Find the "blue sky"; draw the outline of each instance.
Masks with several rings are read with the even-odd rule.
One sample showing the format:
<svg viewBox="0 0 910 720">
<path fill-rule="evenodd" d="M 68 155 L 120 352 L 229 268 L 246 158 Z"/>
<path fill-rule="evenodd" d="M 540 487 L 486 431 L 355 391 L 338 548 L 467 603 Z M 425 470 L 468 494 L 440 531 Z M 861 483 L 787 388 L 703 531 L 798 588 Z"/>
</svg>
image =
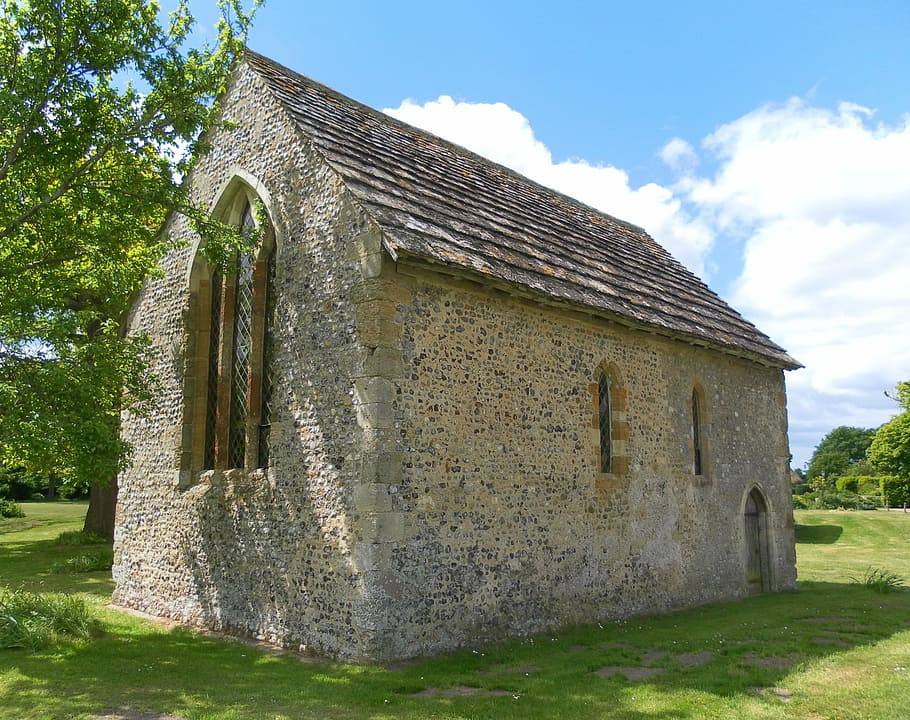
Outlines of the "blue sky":
<svg viewBox="0 0 910 720">
<path fill-rule="evenodd" d="M 791 447 L 795 466 L 803 465 L 822 436 L 838 424 L 877 427 L 897 410 L 882 392 L 910 375 L 910 72 L 910 4 L 897 0 L 735 3 L 725 2 L 461 2 L 457 3 L 265 0 L 248 41 L 253 49 L 360 101 L 442 135 L 646 229 L 724 297 L 808 367 L 788 375 Z M 195 0 L 190 4 L 204 34 L 214 21 L 214 3 Z"/>
</svg>

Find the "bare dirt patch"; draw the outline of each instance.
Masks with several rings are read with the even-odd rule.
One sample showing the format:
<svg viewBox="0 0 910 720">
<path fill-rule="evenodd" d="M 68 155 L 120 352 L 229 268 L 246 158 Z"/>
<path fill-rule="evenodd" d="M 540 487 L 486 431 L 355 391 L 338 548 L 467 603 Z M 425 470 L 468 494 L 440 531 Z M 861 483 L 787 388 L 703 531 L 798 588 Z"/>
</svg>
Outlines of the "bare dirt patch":
<svg viewBox="0 0 910 720">
<path fill-rule="evenodd" d="M 606 678 L 616 675 L 621 675 L 625 676 L 627 680 L 633 681 L 650 679 L 666 672 L 663 668 L 631 666 L 605 666 L 595 671 L 596 675 Z"/>
<path fill-rule="evenodd" d="M 513 695 L 512 692 L 505 690 L 496 690 L 467 686 L 454 686 L 447 688 L 428 688 L 412 694 L 413 697 L 446 697 L 450 698 L 459 697 L 500 697 Z"/>
<path fill-rule="evenodd" d="M 790 702 L 793 697 L 793 692 L 785 688 L 771 687 L 754 687 L 749 689 L 759 695 L 776 697 L 784 702 Z"/>
<path fill-rule="evenodd" d="M 800 659 L 798 655 L 789 655 L 787 656 L 744 656 L 741 661 L 747 665 L 767 669 L 789 669 L 798 663 Z"/>
<path fill-rule="evenodd" d="M 627 643 L 615 642 L 608 641 L 606 642 L 602 642 L 597 644 L 596 648 L 603 650 L 632 650 L 635 648 L 633 646 Z"/>
<path fill-rule="evenodd" d="M 716 655 L 710 651 L 701 651 L 699 652 L 685 653 L 677 656 L 677 660 L 682 667 L 687 668 L 691 668 L 700 667 L 707 664 L 712 661 Z"/>
<path fill-rule="evenodd" d="M 185 720 L 182 717 L 169 714 L 134 712 L 127 709 L 117 709 L 101 715 L 93 715 L 90 720 Z"/>
<path fill-rule="evenodd" d="M 654 663 L 659 661 L 668 655 L 667 651 L 654 649 L 656 650 L 650 650 L 640 655 L 641 662 L 646 665 L 651 665 Z"/>
</svg>

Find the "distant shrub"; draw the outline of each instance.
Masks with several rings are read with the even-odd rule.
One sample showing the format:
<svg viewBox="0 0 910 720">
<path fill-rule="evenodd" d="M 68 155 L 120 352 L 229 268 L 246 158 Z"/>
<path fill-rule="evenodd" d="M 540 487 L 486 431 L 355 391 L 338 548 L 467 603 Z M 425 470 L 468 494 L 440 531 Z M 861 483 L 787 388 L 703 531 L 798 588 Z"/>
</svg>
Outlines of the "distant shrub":
<svg viewBox="0 0 910 720">
<path fill-rule="evenodd" d="M 809 509 L 814 507 L 814 496 L 809 493 L 805 493 L 792 496 L 793 505 L 794 509 Z"/>
<path fill-rule="evenodd" d="M 26 516 L 20 505 L 14 501 L 0 498 L 0 517 L 9 518 L 20 518 Z"/>
<path fill-rule="evenodd" d="M 910 484 L 907 480 L 894 476 L 882 476 L 879 478 L 882 498 L 887 505 L 899 507 L 906 503 L 910 502 Z"/>
<path fill-rule="evenodd" d="M 867 495 L 881 496 L 880 476 L 856 476 L 858 481 L 858 494 Z"/>
<path fill-rule="evenodd" d="M 810 490 L 808 482 L 801 482 L 791 486 L 791 493 L 794 495 L 801 495 L 810 492 Z"/>
<path fill-rule="evenodd" d="M 904 578 L 894 573 L 878 568 L 869 568 L 862 579 L 850 578 L 855 582 L 863 585 L 868 588 L 880 593 L 888 593 L 902 586 L 904 582 Z"/>
<path fill-rule="evenodd" d="M 38 650 L 62 638 L 87 638 L 98 628 L 98 624 L 86 602 L 80 598 L 70 595 L 33 593 L 22 591 L 6 591 L 0 597 L 0 649 L 20 648 L 30 650 Z"/>
<path fill-rule="evenodd" d="M 844 492 L 824 492 L 816 495 L 808 507 L 815 509 L 841 509 L 864 510 L 873 510 L 882 506 L 878 498 L 861 496 L 854 493 Z"/>
<path fill-rule="evenodd" d="M 110 570 L 112 566 L 113 556 L 111 550 L 100 550 L 95 553 L 80 555 L 66 559 L 65 561 L 54 563 L 51 568 L 51 571 L 56 574 L 72 574 L 96 571 Z"/>
<path fill-rule="evenodd" d="M 836 479 L 836 489 L 842 493 L 849 493 L 858 494 L 859 484 L 859 478 L 856 476 L 845 476 Z"/>
<path fill-rule="evenodd" d="M 66 546 L 80 546 L 106 544 L 110 544 L 110 539 L 89 531 L 67 531 L 59 534 L 55 541 L 55 545 Z"/>
<path fill-rule="evenodd" d="M 46 478 L 28 472 L 22 467 L 11 467 L 0 464 L 0 498 L 4 498 L 19 501 L 28 501 L 36 494 L 41 493 L 42 497 L 47 488 L 48 482 Z"/>
</svg>

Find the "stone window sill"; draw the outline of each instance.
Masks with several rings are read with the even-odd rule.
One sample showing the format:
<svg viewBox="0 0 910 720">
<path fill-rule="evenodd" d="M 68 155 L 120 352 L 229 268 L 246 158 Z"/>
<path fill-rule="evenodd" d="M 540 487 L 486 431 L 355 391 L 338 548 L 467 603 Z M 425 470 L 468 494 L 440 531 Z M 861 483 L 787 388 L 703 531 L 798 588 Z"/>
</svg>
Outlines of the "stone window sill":
<svg viewBox="0 0 910 720">
<path fill-rule="evenodd" d="M 194 473 L 192 477 L 192 484 L 196 485 L 241 487 L 246 486 L 259 486 L 270 483 L 270 477 L 268 468 L 248 469 L 224 469 L 204 470 Z"/>
<path fill-rule="evenodd" d="M 597 473 L 595 480 L 595 489 L 599 490 L 614 489 L 623 489 L 628 487 L 628 477 L 626 474 L 606 473 Z"/>
</svg>

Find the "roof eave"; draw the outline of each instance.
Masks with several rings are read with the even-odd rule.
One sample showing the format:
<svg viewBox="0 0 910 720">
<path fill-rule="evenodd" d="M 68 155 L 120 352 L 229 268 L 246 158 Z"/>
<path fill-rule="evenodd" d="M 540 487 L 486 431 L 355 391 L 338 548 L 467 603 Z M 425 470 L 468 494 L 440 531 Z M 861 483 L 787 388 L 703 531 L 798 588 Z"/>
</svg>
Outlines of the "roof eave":
<svg viewBox="0 0 910 720">
<path fill-rule="evenodd" d="M 631 330 L 659 336 L 697 347 L 701 347 L 769 367 L 785 370 L 796 370 L 805 366 L 784 351 L 778 353 L 761 353 L 743 347 L 716 342 L 704 337 L 637 321 L 624 315 L 613 313 L 598 307 L 556 297 L 550 294 L 537 291 L 524 285 L 519 285 L 489 274 L 480 273 L 456 263 L 446 263 L 435 258 L 411 252 L 398 246 L 383 232 L 382 237 L 383 245 L 395 262 L 401 265 L 410 265 L 424 268 L 469 281 L 480 286 L 496 289 L 518 298 L 526 299 L 541 305 L 571 311 L 604 320 Z"/>
</svg>

